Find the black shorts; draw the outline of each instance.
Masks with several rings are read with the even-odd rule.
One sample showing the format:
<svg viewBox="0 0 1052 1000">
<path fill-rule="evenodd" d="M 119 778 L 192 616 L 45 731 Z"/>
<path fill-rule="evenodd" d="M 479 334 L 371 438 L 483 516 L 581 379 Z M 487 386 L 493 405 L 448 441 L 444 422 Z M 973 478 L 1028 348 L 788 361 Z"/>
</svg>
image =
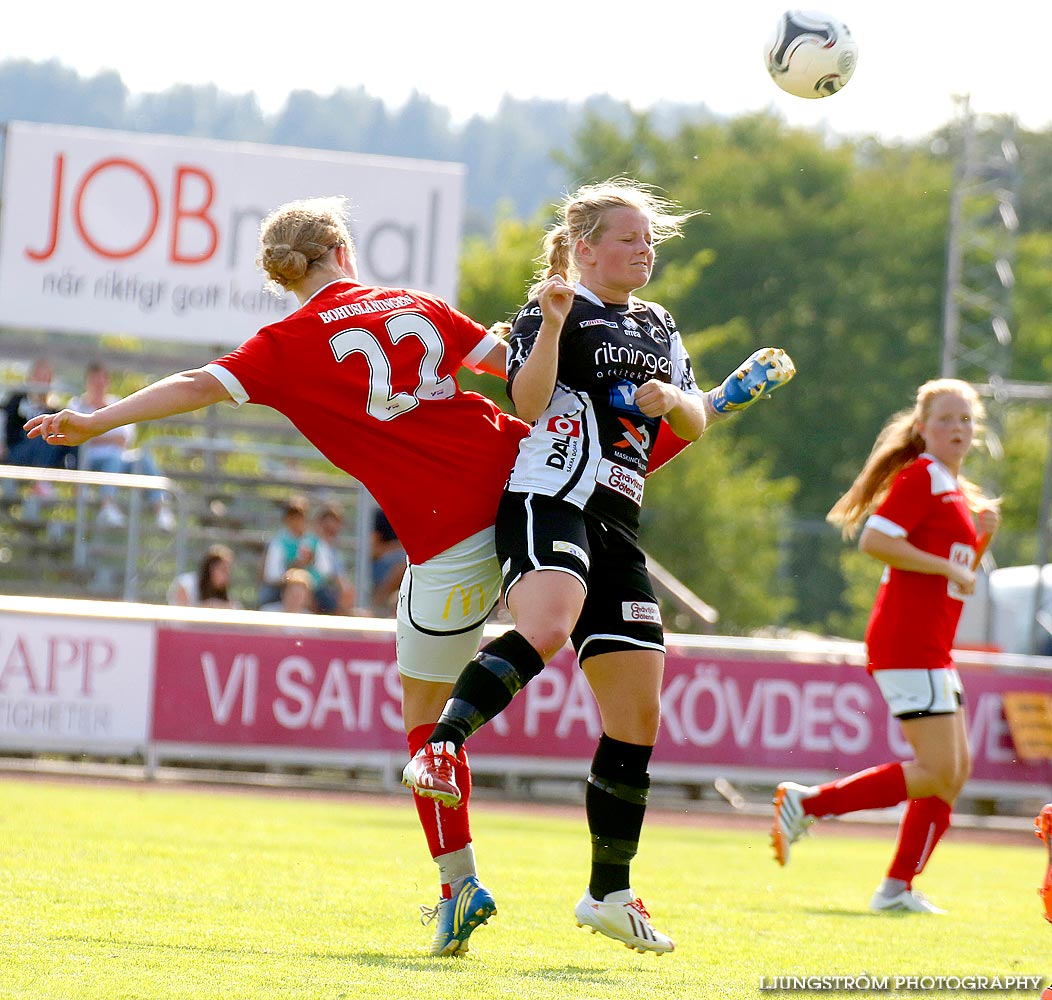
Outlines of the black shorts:
<svg viewBox="0 0 1052 1000">
<path fill-rule="evenodd" d="M 504 595 L 524 574 L 532 570 L 545 569 L 567 572 L 580 579 L 586 590 L 585 604 L 570 637 L 580 661 L 598 654 L 620 650 L 653 649 L 664 651 L 660 611 L 642 552 L 633 536 L 615 527 L 605 525 L 572 504 L 543 495 L 505 492 L 496 519 L 496 549 L 501 566 Z"/>
</svg>

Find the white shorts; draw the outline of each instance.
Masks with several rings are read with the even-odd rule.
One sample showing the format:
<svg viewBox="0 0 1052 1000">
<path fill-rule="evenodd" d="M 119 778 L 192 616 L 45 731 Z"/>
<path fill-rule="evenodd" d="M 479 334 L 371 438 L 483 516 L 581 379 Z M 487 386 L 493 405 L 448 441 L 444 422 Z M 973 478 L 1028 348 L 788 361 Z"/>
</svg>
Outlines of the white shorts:
<svg viewBox="0 0 1052 1000">
<path fill-rule="evenodd" d="M 957 668 L 941 668 L 937 669 L 891 669 L 873 670 L 872 675 L 889 707 L 891 714 L 900 720 L 955 713 L 963 704 L 963 687 Z"/>
<path fill-rule="evenodd" d="M 397 610 L 397 655 L 400 674 L 420 680 L 453 683 L 478 650 L 486 621 L 500 597 L 501 573 L 494 546 L 494 531 L 492 527 L 475 534 L 419 565 L 409 565 L 400 585 Z"/>
</svg>

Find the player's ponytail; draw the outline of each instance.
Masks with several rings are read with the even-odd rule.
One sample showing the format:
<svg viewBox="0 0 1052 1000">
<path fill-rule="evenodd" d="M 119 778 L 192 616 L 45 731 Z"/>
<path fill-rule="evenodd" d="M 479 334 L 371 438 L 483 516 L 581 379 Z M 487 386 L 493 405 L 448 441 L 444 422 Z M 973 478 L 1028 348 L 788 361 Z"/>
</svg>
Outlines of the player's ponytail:
<svg viewBox="0 0 1052 1000">
<path fill-rule="evenodd" d="M 841 527 L 844 538 L 852 538 L 870 512 L 886 495 L 895 476 L 908 464 L 924 452 L 924 442 L 914 427 L 914 410 L 898 412 L 884 425 L 862 469 L 848 490 L 837 501 L 826 516 L 826 520 Z"/>
<path fill-rule="evenodd" d="M 529 298 L 535 297 L 541 285 L 550 278 L 560 274 L 566 281 L 576 281 L 578 273 L 573 261 L 570 231 L 568 225 L 562 224 L 554 227 L 546 233 L 543 243 L 543 252 L 538 261 L 539 265 L 528 293 Z"/>
</svg>

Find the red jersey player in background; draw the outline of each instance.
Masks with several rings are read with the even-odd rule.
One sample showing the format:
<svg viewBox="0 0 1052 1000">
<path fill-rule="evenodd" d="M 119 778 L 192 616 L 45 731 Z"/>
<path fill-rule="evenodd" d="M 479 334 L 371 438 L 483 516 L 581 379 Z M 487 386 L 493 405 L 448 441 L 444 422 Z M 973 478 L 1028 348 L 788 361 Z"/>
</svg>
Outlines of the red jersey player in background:
<svg viewBox="0 0 1052 1000">
<path fill-rule="evenodd" d="M 1044 878 L 1042 885 L 1038 891 L 1043 903 L 1045 919 L 1052 924 L 1052 802 L 1043 806 L 1039 814 L 1035 819 L 1035 833 L 1044 843 L 1047 854 L 1047 860 Z"/>
<path fill-rule="evenodd" d="M 907 802 L 892 863 L 869 905 L 873 911 L 944 912 L 913 888 L 913 879 L 920 874 L 950 822 L 951 810 L 971 771 L 961 681 L 950 654 L 965 595 L 974 592 L 977 533 L 991 537 L 999 525 L 998 505 L 959 473 L 984 411 L 972 386 L 956 379 L 936 379 L 919 387 L 914 408 L 894 415 L 882 431 L 860 474 L 827 515 L 850 538 L 865 521 L 858 547 L 886 565 L 865 636 L 869 670 L 913 750 L 913 761 L 887 763 L 814 788 L 788 782 L 777 785 L 772 841 L 778 863 L 788 863 L 790 847 L 816 818 Z"/>
<path fill-rule="evenodd" d="M 486 620 L 499 598 L 501 574 L 494 546 L 494 522 L 502 491 L 528 426 L 482 395 L 461 390 L 455 379 L 461 365 L 506 378 L 507 346 L 503 340 L 435 296 L 417 290 L 361 285 L 343 197 L 293 201 L 275 210 L 261 223 L 259 264 L 276 291 L 293 293 L 301 304 L 295 312 L 261 330 L 233 352 L 201 368 L 174 374 L 88 415 L 68 410 L 34 417 L 24 427 L 52 445 L 78 445 L 114 427 L 193 411 L 218 402 L 263 404 L 282 412 L 332 463 L 360 481 L 383 509 L 406 551 L 409 564 L 399 592 L 396 638 L 404 723 L 410 754 L 416 754 L 436 723 L 464 664 L 477 652 Z M 466 754 L 459 754 L 455 776 L 463 798 L 455 810 L 418 795 L 413 796 L 432 856 L 439 868 L 441 899 L 426 915 L 437 922 L 431 955 L 465 954 L 471 932 L 497 911 L 493 897 L 478 881 L 469 822 L 470 772 Z M 792 366 L 772 375 L 761 350 L 703 398 L 711 422 L 745 408 L 793 376 Z M 651 471 L 687 444 L 662 432 L 658 439 Z"/>
</svg>

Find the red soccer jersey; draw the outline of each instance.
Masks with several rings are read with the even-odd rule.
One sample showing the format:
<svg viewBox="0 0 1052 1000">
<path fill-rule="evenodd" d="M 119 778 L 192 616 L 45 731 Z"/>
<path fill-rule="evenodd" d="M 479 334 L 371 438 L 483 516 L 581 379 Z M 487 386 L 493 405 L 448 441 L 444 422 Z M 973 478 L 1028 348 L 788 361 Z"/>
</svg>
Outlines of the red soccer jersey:
<svg viewBox="0 0 1052 1000">
<path fill-rule="evenodd" d="M 414 290 L 365 286 L 342 279 L 325 286 L 293 314 L 261 330 L 233 352 L 207 366 L 239 405 L 248 400 L 281 411 L 331 462 L 363 483 L 390 520 L 412 563 L 420 563 L 493 523 L 501 493 L 527 425 L 506 413 L 482 395 L 460 389 L 455 377 L 460 366 L 478 364 L 496 342 L 480 325 L 432 295 Z"/>
<path fill-rule="evenodd" d="M 866 632 L 869 669 L 921 668 L 934 669 L 952 666 L 951 651 L 964 599 L 945 576 L 887 568 L 884 573 Z M 931 456 L 924 454 L 903 469 L 896 477 L 887 496 L 866 524 L 893 537 L 904 537 L 917 548 L 970 567 L 975 554 L 976 532 L 972 516 L 954 475 Z"/>
</svg>

